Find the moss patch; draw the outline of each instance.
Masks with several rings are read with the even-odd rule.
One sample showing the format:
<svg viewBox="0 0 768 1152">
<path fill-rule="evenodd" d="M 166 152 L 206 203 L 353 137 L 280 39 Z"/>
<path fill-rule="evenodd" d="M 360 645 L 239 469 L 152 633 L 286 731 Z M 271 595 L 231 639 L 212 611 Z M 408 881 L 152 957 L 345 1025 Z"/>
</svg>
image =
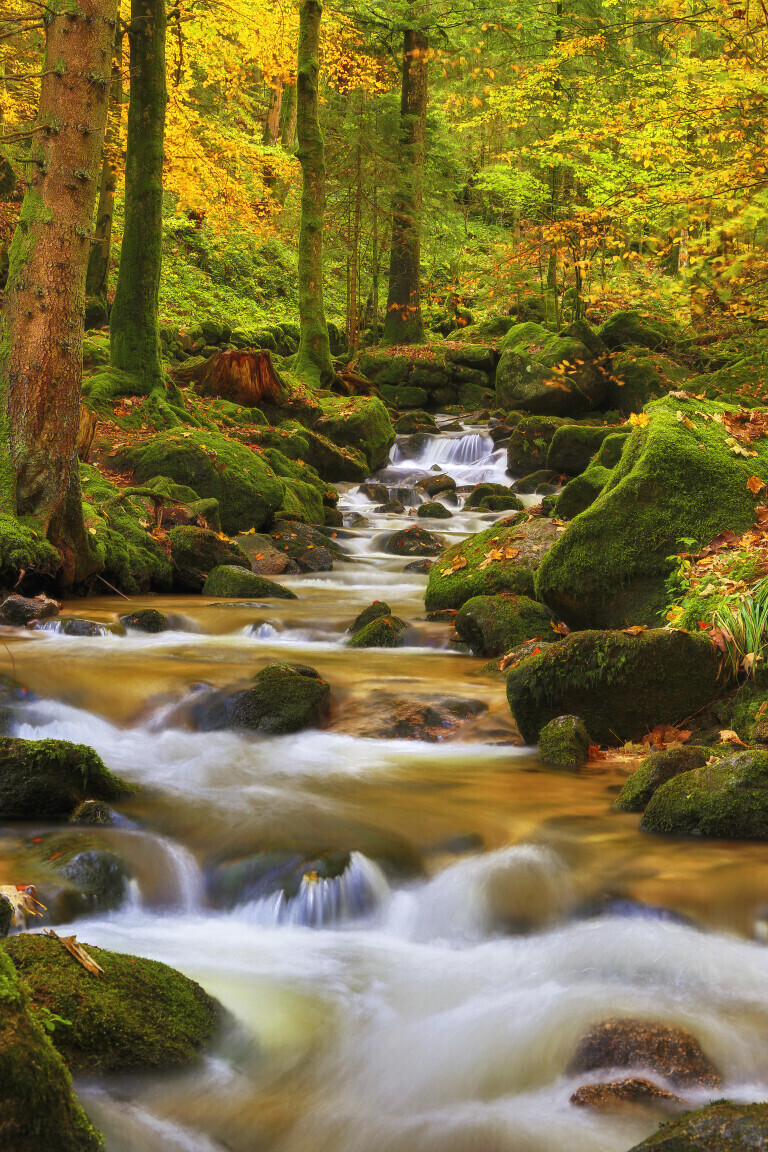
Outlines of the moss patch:
<svg viewBox="0 0 768 1152">
<path fill-rule="evenodd" d="M 500 656 L 526 641 L 539 636 L 548 636 L 552 634 L 551 626 L 554 618 L 547 608 L 525 596 L 503 593 L 498 595 L 474 597 L 463 604 L 456 617 L 455 626 L 462 640 L 468 644 L 475 655 Z"/>
<path fill-rule="evenodd" d="M 705 765 L 712 755 L 718 755 L 718 751 L 711 748 L 688 745 L 650 753 L 626 781 L 615 804 L 616 810 L 630 812 L 643 812 L 655 791 L 663 784 L 674 777 Z"/>
<path fill-rule="evenodd" d="M 110 772 L 95 751 L 87 746 L 56 739 L 28 740 L 6 737 L 0 739 L 0 816 L 6 819 L 48 818 L 65 820 L 86 798 L 114 801 L 132 792 L 132 788 Z"/>
<path fill-rule="evenodd" d="M 641 822 L 643 831 L 682 835 L 741 840 L 768 840 L 768 750 L 748 750 L 726 758 L 716 764 L 700 767 L 675 777 L 659 787 L 649 801 Z"/>
<path fill-rule="evenodd" d="M 206 580 L 202 590 L 203 595 L 212 597 L 237 599 L 248 598 L 268 598 L 297 599 L 296 594 L 286 587 L 244 568 L 231 565 L 222 565 L 213 569 Z"/>
<path fill-rule="evenodd" d="M 541 762 L 555 767 L 576 768 L 587 762 L 590 737 L 584 722 L 577 716 L 564 715 L 554 719 L 544 726 L 539 734 L 538 743 L 538 757 Z"/>
<path fill-rule="evenodd" d="M 406 622 L 391 614 L 377 616 L 356 630 L 354 634 L 348 642 L 348 648 L 394 648 L 402 644 L 407 626 Z"/>
<path fill-rule="evenodd" d="M 172 583 L 172 566 L 160 543 L 151 537 L 147 529 L 153 517 L 153 502 L 148 496 L 128 496 L 119 488 L 103 477 L 99 470 L 86 464 L 80 464 L 80 474 L 85 526 L 91 537 L 95 552 L 102 564 L 105 578 L 120 589 L 131 594 L 141 593 L 153 589 L 160 591 L 170 590 Z"/>
<path fill-rule="evenodd" d="M 39 525 L 31 519 L 19 519 L 6 513 L 0 513 L 0 583 L 14 586 L 22 569 L 29 574 L 34 573 L 49 577 L 54 577 L 61 564 L 61 558 L 58 552 L 39 531 Z"/>
<path fill-rule="evenodd" d="M 395 439 L 395 433 L 387 410 L 382 401 L 371 397 L 355 397 L 347 399 L 321 399 L 322 416 L 314 425 L 314 431 L 338 445 L 358 450 L 363 454 L 370 469 L 374 470 L 383 464 Z"/>
<path fill-rule="evenodd" d="M 768 1144 L 768 1104 L 738 1104 L 723 1100 L 665 1123 L 655 1133 L 629 1151 L 643 1152 L 654 1149 L 658 1152 L 744 1152 L 756 1152 Z"/>
</svg>

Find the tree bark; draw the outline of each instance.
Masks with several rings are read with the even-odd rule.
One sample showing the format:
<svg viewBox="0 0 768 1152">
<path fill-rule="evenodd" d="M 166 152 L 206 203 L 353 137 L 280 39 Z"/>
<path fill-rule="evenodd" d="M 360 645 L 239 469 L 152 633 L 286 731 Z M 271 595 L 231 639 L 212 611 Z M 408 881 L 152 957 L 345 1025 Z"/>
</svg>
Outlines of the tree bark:
<svg viewBox="0 0 768 1152">
<path fill-rule="evenodd" d="M 424 342 L 424 332 L 420 298 L 420 248 L 422 197 L 425 153 L 425 131 L 428 90 L 426 52 L 429 44 L 426 34 L 416 29 L 408 29 L 404 34 L 400 124 L 401 128 L 400 167 L 393 203 L 389 285 L 388 298 L 383 340 L 385 344 L 410 344 Z"/>
<path fill-rule="evenodd" d="M 122 100 L 122 35 L 119 25 L 119 4 L 118 0 L 118 22 L 112 66 L 112 77 L 105 137 L 105 147 L 102 165 L 94 241 L 91 247 L 86 280 L 86 296 L 105 299 L 110 258 L 115 192 L 117 181 L 117 174 L 113 161 L 114 146 L 117 140 Z"/>
<path fill-rule="evenodd" d="M 293 151 L 295 144 L 297 116 L 297 102 L 296 85 L 292 83 L 285 86 L 283 94 L 281 112 L 281 143 L 284 151 Z"/>
<path fill-rule="evenodd" d="M 297 71 L 297 126 L 299 147 L 297 154 L 301 164 L 303 178 L 298 256 L 300 339 L 295 371 L 316 386 L 325 386 L 334 376 L 323 296 L 322 247 L 326 193 L 325 189 L 326 177 L 323 139 L 319 122 L 318 85 L 319 71 L 319 36 L 322 8 L 318 0 L 301 0 Z"/>
<path fill-rule="evenodd" d="M 50 0 L 46 15 L 46 48 L 36 129 L 27 167 L 30 175 L 19 221 L 11 247 L 8 280 L 0 326 L 0 511 L 35 518 L 40 530 L 62 554 L 62 582 L 70 585 L 98 568 L 84 529 L 76 453 L 80 404 L 85 280 L 106 120 L 113 40 L 116 23 L 116 0 L 80 0 L 76 8 L 66 0 Z"/>
<path fill-rule="evenodd" d="M 137 377 L 137 393 L 148 393 L 162 381 L 158 318 L 160 277 L 162 257 L 162 212 L 164 137 L 167 99 L 165 64 L 166 9 L 164 0 L 131 0 L 131 16 L 128 34 L 130 53 L 130 87 L 125 186 L 125 220 L 117 286 L 110 321 L 111 364 Z"/>
<path fill-rule="evenodd" d="M 270 90 L 270 99 L 263 134 L 263 143 L 269 145 L 277 142 L 281 137 L 280 123 L 281 119 L 281 108 L 283 96 L 283 83 L 278 83 Z"/>
</svg>

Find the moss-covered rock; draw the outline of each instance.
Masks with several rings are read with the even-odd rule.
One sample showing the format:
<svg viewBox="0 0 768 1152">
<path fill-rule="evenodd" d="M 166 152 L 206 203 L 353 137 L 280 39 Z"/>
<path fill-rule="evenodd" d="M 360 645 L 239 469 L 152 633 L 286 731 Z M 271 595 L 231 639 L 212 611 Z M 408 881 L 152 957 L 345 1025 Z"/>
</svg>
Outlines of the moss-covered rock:
<svg viewBox="0 0 768 1152">
<path fill-rule="evenodd" d="M 149 634 L 157 634 L 166 631 L 170 628 L 170 621 L 166 614 L 156 609 L 146 608 L 120 617 L 120 622 L 126 629 Z"/>
<path fill-rule="evenodd" d="M 249 568 L 248 556 L 235 542 L 221 539 L 214 531 L 190 526 L 173 528 L 168 534 L 173 568 L 173 583 L 175 588 L 182 591 L 201 592 L 209 574 L 219 566 L 234 565 Z"/>
<path fill-rule="evenodd" d="M 355 648 L 395 648 L 404 642 L 407 623 L 393 614 L 377 616 L 366 624 L 356 630 L 348 642 L 348 647 Z"/>
<path fill-rule="evenodd" d="M 507 697 L 518 728 L 527 743 L 535 743 L 544 724 L 566 713 L 581 716 L 594 740 L 601 743 L 618 743 L 639 739 L 658 724 L 677 724 L 714 700 L 722 690 L 718 655 L 707 637 L 658 628 L 632 636 L 620 631 L 586 631 L 574 633 L 510 670 L 507 679 Z"/>
<path fill-rule="evenodd" d="M 438 502 L 428 501 L 418 507 L 416 515 L 420 518 L 425 518 L 448 519 L 454 516 L 446 506 Z"/>
<path fill-rule="evenodd" d="M 665 749 L 650 753 L 629 777 L 624 784 L 615 805 L 617 811 L 640 812 L 644 811 L 652 796 L 658 788 L 672 778 L 705 765 L 718 752 L 709 747 L 690 745 Z"/>
<path fill-rule="evenodd" d="M 352 623 L 350 630 L 355 633 L 379 617 L 388 616 L 392 614 L 390 606 L 386 602 L 380 601 L 374 601 L 373 603 L 361 611 Z"/>
<path fill-rule="evenodd" d="M 233 565 L 220 565 L 212 570 L 204 583 L 202 591 L 203 595 L 218 598 L 245 599 L 279 598 L 284 599 L 297 599 L 296 594 L 286 587 L 253 572 L 249 569 Z"/>
<path fill-rule="evenodd" d="M 309 429 L 295 421 L 284 421 L 278 428 L 269 426 L 251 430 L 249 443 L 267 448 L 275 449 L 285 457 L 293 461 L 302 461 L 314 468 L 323 480 L 335 482 L 344 481 L 359 482 L 367 477 L 370 469 L 366 458 L 358 448 L 337 445 L 326 436 Z"/>
<path fill-rule="evenodd" d="M 483 482 L 476 485 L 466 498 L 464 508 L 468 510 L 476 508 L 483 509 L 488 498 L 493 497 L 502 498 L 510 502 L 505 507 L 511 510 L 524 508 L 523 502 L 512 492 L 511 487 L 497 483 Z"/>
<path fill-rule="evenodd" d="M 558 534 L 557 526 L 545 519 L 536 519 L 509 526 L 497 525 L 469 537 L 448 549 L 430 571 L 425 600 L 426 609 L 459 608 L 473 597 L 494 595 L 504 592 L 527 596 L 533 596 L 534 573 L 546 551 L 551 547 Z M 525 521 L 525 515 L 520 513 L 520 520 Z"/>
<path fill-rule="evenodd" d="M 61 558 L 58 552 L 44 537 L 39 530 L 40 525 L 30 519 L 19 519 L 5 513 L 0 513 L 0 585 L 15 587 L 22 569 L 28 574 L 36 574 L 49 577 L 55 576 L 61 565 Z"/>
<path fill-rule="evenodd" d="M 475 655 L 500 656 L 524 642 L 538 636 L 550 635 L 554 618 L 547 608 L 525 596 L 502 593 L 495 595 L 474 597 L 463 604 L 456 617 L 455 627 L 461 639 L 468 644 Z"/>
<path fill-rule="evenodd" d="M 425 389 L 405 384 L 400 386 L 383 384 L 378 387 L 383 398 L 389 403 L 401 410 L 416 409 L 423 409 L 428 400 L 428 394 Z"/>
<path fill-rule="evenodd" d="M 679 337 L 679 331 L 673 324 L 645 314 L 636 308 L 617 312 L 602 324 L 598 332 L 603 343 L 611 350 L 627 348 L 633 345 L 655 350 L 672 346 Z"/>
<path fill-rule="evenodd" d="M 558 496 L 555 508 L 555 515 L 562 520 L 571 520 L 591 506 L 607 485 L 612 475 L 612 470 L 593 463 L 580 475 L 575 477 L 566 484 Z"/>
<path fill-rule="evenodd" d="M 552 720 L 541 729 L 538 739 L 538 757 L 541 762 L 555 767 L 577 768 L 584 764 L 588 758 L 590 739 L 586 726 L 579 716 L 563 715 Z"/>
<path fill-rule="evenodd" d="M 320 725 L 327 714 L 330 702 L 330 686 L 314 668 L 299 664 L 275 663 L 267 666 L 254 676 L 248 687 L 222 690 L 196 694 L 193 703 L 193 716 L 198 728 L 204 731 L 239 729 L 267 734 L 285 734 Z"/>
<path fill-rule="evenodd" d="M 77 1101 L 69 1072 L 38 1019 L 31 1010 L 28 985 L 21 980 L 9 956 L 0 950 L 0 1131 L 3 1147 L 9 1152 L 39 1152 L 43 1149 L 59 1152 L 97 1152 L 103 1146 L 99 1134 L 94 1130 Z M 63 952 L 63 946 L 52 941 Z"/>
<path fill-rule="evenodd" d="M 270 538 L 275 548 L 292 559 L 298 566 L 299 570 L 305 572 L 328 571 L 332 570 L 334 561 L 346 562 L 349 558 L 342 548 L 331 537 L 315 527 L 298 523 L 287 523 L 277 528 L 271 533 Z"/>
<path fill-rule="evenodd" d="M 751 1152 L 768 1147 L 768 1104 L 738 1104 L 723 1100 L 665 1123 L 652 1135 L 629 1151 L 632 1152 L 712 1152 Z"/>
<path fill-rule="evenodd" d="M 511 433 L 509 444 L 507 449 L 508 471 L 513 476 L 520 477 L 545 468 L 550 447 L 556 433 L 560 427 L 568 425 L 568 421 L 558 417 L 540 416 L 529 416 L 519 420 Z"/>
<path fill-rule="evenodd" d="M 501 342 L 502 355 L 496 370 L 496 394 L 499 407 L 509 410 L 522 410 L 534 414 L 556 416 L 577 416 L 599 407 L 607 397 L 607 372 L 604 366 L 580 340 L 571 336 L 553 335 L 541 326 L 526 322 L 511 329 Z"/>
<path fill-rule="evenodd" d="M 758 454 L 747 461 L 733 453 L 726 428 L 716 420 L 728 409 L 723 405 L 670 397 L 651 405 L 649 425 L 634 430 L 612 475 L 593 503 L 572 521 L 543 562 L 537 576 L 537 596 L 574 627 L 604 627 L 657 623 L 668 598 L 665 581 L 673 565 L 668 558 L 679 551 L 681 538 L 700 546 L 724 529 L 741 531 L 754 522 L 755 503 L 746 483 L 752 473 L 768 480 L 768 441 L 756 440 L 753 445 Z"/>
<path fill-rule="evenodd" d="M 581 425 L 567 424 L 556 428 L 547 454 L 546 467 L 556 472 L 576 476 L 582 473 L 598 453 L 607 438 L 625 436 L 632 430 L 628 427 L 623 433 L 617 432 L 615 425 Z"/>
<path fill-rule="evenodd" d="M 438 555 L 444 550 L 444 543 L 441 538 L 423 529 L 415 526 L 392 533 L 383 544 L 383 551 L 391 555 L 414 556 L 433 556 Z"/>
<path fill-rule="evenodd" d="M 315 431 L 338 445 L 358 450 L 363 454 L 371 471 L 381 466 L 387 458 L 389 450 L 395 440 L 395 432 L 385 405 L 376 397 L 354 397 L 347 399 L 326 398 L 321 400 L 322 417 L 313 425 Z"/>
<path fill-rule="evenodd" d="M 6 737 L 0 739 L 0 819 L 66 819 L 80 803 L 89 798 L 110 801 L 120 799 L 133 790 L 107 769 L 95 751 L 89 747 L 62 740 L 28 740 Z"/>
<path fill-rule="evenodd" d="M 671 390 L 680 389 L 691 373 L 659 352 L 653 352 L 644 347 L 630 347 L 613 358 L 612 373 L 609 383 L 609 404 L 625 413 L 639 413 L 651 401 L 665 395 Z"/>
<path fill-rule="evenodd" d="M 525 495 L 529 495 L 537 492 L 541 486 L 550 486 L 556 484 L 558 480 L 558 474 L 546 468 L 537 470 L 516 481 L 512 487 L 514 492 Z"/>
<path fill-rule="evenodd" d="M 105 972 L 98 980 L 85 970 L 56 939 L 44 936 L 25 934 L 11 938 L 4 946 L 5 954 L 31 991 L 35 1011 L 46 1010 L 72 1022 L 69 1026 L 56 1027 L 51 1037 L 72 1072 L 158 1068 L 193 1063 L 203 1045 L 210 1039 L 221 1016 L 220 1007 L 199 985 L 163 963 L 83 945 Z"/>
<path fill-rule="evenodd" d="M 693 769 L 671 779 L 656 789 L 649 801 L 641 822 L 641 828 L 645 831 L 680 835 L 741 840 L 768 840 L 768 752 L 761 749 L 741 752 L 712 764 Z"/>
</svg>

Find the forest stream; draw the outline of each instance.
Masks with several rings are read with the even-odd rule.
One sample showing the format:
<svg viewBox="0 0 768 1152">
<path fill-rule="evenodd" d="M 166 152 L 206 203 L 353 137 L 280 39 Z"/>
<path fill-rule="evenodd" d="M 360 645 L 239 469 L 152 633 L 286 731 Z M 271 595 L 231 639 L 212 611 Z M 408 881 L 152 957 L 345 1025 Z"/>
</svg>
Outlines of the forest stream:
<svg viewBox="0 0 768 1152">
<path fill-rule="evenodd" d="M 404 515 L 378 513 L 355 484 L 339 485 L 345 525 L 336 538 L 350 558 L 330 571 L 284 578 L 299 599 L 262 602 L 217 601 L 199 596 L 108 597 L 67 602 L 62 612 L 110 625 L 133 608 L 154 606 L 173 617 L 173 631 L 68 637 L 52 622 L 38 630 L 1 628 L 0 668 L 30 689 L 11 734 L 28 738 L 56 737 L 89 745 L 121 776 L 141 790 L 116 806 L 124 821 L 92 834 L 124 860 L 131 879 L 122 908 L 55 928 L 87 944 L 165 961 L 196 980 L 232 1014 L 214 1045 L 193 1070 L 76 1079 L 78 1095 L 112 1152 L 624 1152 L 656 1129 L 662 1112 L 607 1113 L 569 1103 L 574 1090 L 605 1075 L 567 1070 L 578 1039 L 592 1022 L 614 1016 L 645 1017 L 691 1030 L 723 1077 L 722 1088 L 687 1090 L 685 1101 L 695 1108 L 723 1095 L 735 1101 L 768 1100 L 768 968 L 764 949 L 768 860 L 766 844 L 670 840 L 639 833 L 637 816 L 614 813 L 611 804 L 637 760 L 593 760 L 578 773 L 545 769 L 515 732 L 502 679 L 450 639 L 450 624 L 424 620 L 425 577 L 380 549 L 385 533 L 413 524 L 417 481 L 437 465 L 461 486 L 488 480 L 508 483 L 505 449 L 496 451 L 485 427 L 427 437 L 419 455 L 404 455 L 398 440 L 385 467 L 375 475 L 405 507 Z M 323 729 L 271 737 L 193 730 L 184 721 L 199 685 L 228 685 L 276 660 L 311 664 L 331 686 L 331 710 Z M 265 849 L 351 853 L 343 873 L 329 880 L 307 870 L 293 896 L 225 887 L 226 867 Z M 351 620 L 375 599 L 410 623 L 405 645 L 395 649 L 348 649 Z M 407 707 L 454 704 L 451 722 L 409 740 L 387 731 L 382 701 L 395 696 Z M 46 826 L 16 823 L 0 830 L 0 859 L 6 879 L 22 883 Z M 448 494 L 452 520 L 421 522 L 450 542 L 488 527 L 506 514 L 463 510 L 463 497 Z"/>
</svg>

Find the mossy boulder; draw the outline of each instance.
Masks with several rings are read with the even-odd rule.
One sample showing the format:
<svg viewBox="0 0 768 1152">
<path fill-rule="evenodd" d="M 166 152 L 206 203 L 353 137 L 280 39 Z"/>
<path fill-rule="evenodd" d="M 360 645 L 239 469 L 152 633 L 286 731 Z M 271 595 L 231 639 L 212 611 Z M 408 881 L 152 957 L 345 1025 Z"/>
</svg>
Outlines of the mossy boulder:
<svg viewBox="0 0 768 1152">
<path fill-rule="evenodd" d="M 558 473 L 565 473 L 572 476 L 581 475 L 599 452 L 605 440 L 612 436 L 619 437 L 628 435 L 631 430 L 630 426 L 622 433 L 617 432 L 616 427 L 608 425 L 581 425 L 567 424 L 556 428 L 546 457 L 546 468 Z"/>
<path fill-rule="evenodd" d="M 390 606 L 386 602 L 380 601 L 374 601 L 373 603 L 361 611 L 352 623 L 350 630 L 355 633 L 379 617 L 388 616 L 392 614 Z"/>
<path fill-rule="evenodd" d="M 383 544 L 383 551 L 391 555 L 414 556 L 432 556 L 439 555 L 444 550 L 444 543 L 441 538 L 416 526 L 401 530 L 390 535 Z"/>
<path fill-rule="evenodd" d="M 650 753 L 625 782 L 615 805 L 617 810 L 628 812 L 643 812 L 655 791 L 670 779 L 705 765 L 716 753 L 712 748 L 693 745 L 684 745 Z"/>
<path fill-rule="evenodd" d="M 173 528 L 168 534 L 173 568 L 173 586 L 180 591 L 201 592 L 209 574 L 217 567 L 231 565 L 249 568 L 249 561 L 245 552 L 233 541 L 223 540 L 213 531 L 191 526 Z"/>
<path fill-rule="evenodd" d="M 537 470 L 516 481 L 512 487 L 514 492 L 519 494 L 528 495 L 536 493 L 543 486 L 549 487 L 556 484 L 559 478 L 557 473 L 545 468 Z"/>
<path fill-rule="evenodd" d="M 555 506 L 555 513 L 558 518 L 564 520 L 571 520 L 591 506 L 610 481 L 612 474 L 612 470 L 593 463 L 582 474 L 571 479 L 564 487 L 557 498 Z"/>
<path fill-rule="evenodd" d="M 86 799 L 114 801 L 124 797 L 132 791 L 131 787 L 110 772 L 95 751 L 87 746 L 56 739 L 28 740 L 6 737 L 0 739 L 0 818 L 11 820 L 32 819 L 65 819 Z"/>
<path fill-rule="evenodd" d="M 583 765 L 587 760 L 590 743 L 590 736 L 584 723 L 579 716 L 563 715 L 552 720 L 541 729 L 538 739 L 538 757 L 541 762 L 554 767 L 577 768 Z"/>
<path fill-rule="evenodd" d="M 274 547 L 294 561 L 302 572 L 331 571 L 335 561 L 344 562 L 348 561 L 348 556 L 335 540 L 316 527 L 297 523 L 286 523 L 273 530 L 270 537 Z"/>
<path fill-rule="evenodd" d="M 101 565 L 104 578 L 123 592 L 137 594 L 151 590 L 168 591 L 172 584 L 172 567 L 160 543 L 152 537 L 147 529 L 153 518 L 154 502 L 146 495 L 130 495 L 105 479 L 97 469 L 86 464 L 80 464 L 80 474 L 84 521 L 91 545 Z"/>
<path fill-rule="evenodd" d="M 285 485 L 261 455 L 215 431 L 196 429 L 173 429 L 138 443 L 124 446 L 117 455 L 118 466 L 131 472 L 137 483 L 161 475 L 192 488 L 200 497 L 218 499 L 223 531 L 232 533 L 252 528 L 260 529 L 284 503 Z"/>
<path fill-rule="evenodd" d="M 526 596 L 503 593 L 495 595 L 474 597 L 463 604 L 456 617 L 455 628 L 461 639 L 470 646 L 473 654 L 483 656 L 499 656 L 511 650 L 520 644 L 537 636 L 550 636 L 552 631 L 553 616 L 547 608 Z"/>
<path fill-rule="evenodd" d="M 757 1152 L 768 1147 L 768 1103 L 742 1104 L 721 1100 L 663 1124 L 654 1134 L 632 1148 L 630 1152 L 731 1152 Z"/>
<path fill-rule="evenodd" d="M 558 529 L 549 519 L 536 519 L 509 526 L 494 525 L 482 532 L 473 535 L 447 549 L 430 571 L 425 600 L 427 610 L 458 608 L 474 597 L 508 593 L 533 597 L 534 571 L 558 534 Z M 526 520 L 522 512 L 519 519 Z"/>
<path fill-rule="evenodd" d="M 690 541 L 685 550 L 694 550 L 725 529 L 741 532 L 755 521 L 755 501 L 746 484 L 752 473 L 768 481 L 768 440 L 754 440 L 753 449 L 759 454 L 746 460 L 733 452 L 726 429 L 718 420 L 727 410 L 726 405 L 669 397 L 650 406 L 648 426 L 635 428 L 625 447 L 620 461 L 595 501 L 572 521 L 540 566 L 536 584 L 537 595 L 573 627 L 609 627 L 657 623 L 669 597 L 665 583 L 673 565 L 669 558 L 681 550 L 680 539 Z"/>
<path fill-rule="evenodd" d="M 29 985 L 20 978 L 9 956 L 0 949 L 0 1134 L 3 1148 L 10 1152 L 39 1152 L 43 1149 L 59 1152 L 96 1152 L 103 1147 L 100 1135 L 91 1125 L 76 1099 L 70 1074 L 39 1020 L 31 1009 Z"/>
<path fill-rule="evenodd" d="M 249 443 L 267 448 L 275 449 L 291 461 L 302 461 L 314 468 L 323 480 L 335 482 L 344 481 L 358 482 L 368 477 L 369 469 L 367 459 L 359 449 L 337 445 L 329 438 L 294 421 L 283 421 L 279 427 L 269 426 L 251 430 Z"/>
<path fill-rule="evenodd" d="M 322 416 L 313 426 L 315 431 L 338 445 L 358 450 L 363 454 L 371 471 L 381 466 L 387 458 L 389 450 L 395 440 L 395 432 L 386 408 L 382 401 L 374 397 L 354 397 L 347 399 L 325 398 L 321 400 Z"/>
<path fill-rule="evenodd" d="M 168 616 L 164 613 L 156 609 L 146 608 L 120 617 L 120 623 L 128 630 L 151 634 L 158 634 L 168 630 L 171 626 Z"/>
<path fill-rule="evenodd" d="M 55 938 L 26 934 L 10 938 L 4 945 L 5 957 L 30 989 L 35 1011 L 46 1010 L 72 1022 L 69 1026 L 56 1027 L 52 1035 L 53 1042 L 72 1071 L 83 1072 L 160 1068 L 191 1064 L 212 1035 L 221 1017 L 221 1007 L 197 984 L 164 963 L 84 945 L 89 954 L 104 969 L 104 977 L 96 978 L 84 969 Z"/>
<path fill-rule="evenodd" d="M 238 729 L 266 734 L 285 734 L 320 726 L 328 711 L 330 703 L 330 686 L 314 668 L 300 664 L 274 663 L 267 666 L 255 675 L 247 687 L 200 693 L 193 701 L 193 716 L 197 727 L 203 731 Z"/>
<path fill-rule="evenodd" d="M 176 483 L 167 477 L 157 475 L 142 485 L 164 498 L 164 505 L 161 510 L 161 524 L 164 528 L 191 525 L 209 529 L 215 532 L 221 532 L 221 527 L 218 500 L 214 498 L 200 499 L 194 490 L 185 485 Z"/>
<path fill-rule="evenodd" d="M 521 410 L 534 414 L 556 416 L 579 416 L 601 406 L 607 397 L 607 372 L 605 367 L 580 340 L 571 336 L 553 335 L 537 324 L 525 323 L 511 328 L 501 343 L 502 354 L 496 372 L 496 396 L 499 407 L 508 410 Z"/>
<path fill-rule="evenodd" d="M 602 324 L 598 331 L 600 339 L 611 350 L 627 348 L 633 345 L 655 350 L 673 346 L 679 338 L 679 331 L 674 324 L 646 314 L 637 309 L 630 309 L 617 312 Z"/>
<path fill-rule="evenodd" d="M 676 630 L 654 629 L 633 636 L 620 631 L 586 631 L 574 633 L 510 670 L 507 679 L 507 697 L 518 728 L 526 743 L 535 743 L 542 728 L 556 717 L 567 714 L 581 716 L 595 742 L 616 744 L 639 739 L 658 724 L 677 724 L 713 701 L 722 691 L 719 656 L 708 638 Z"/>
<path fill-rule="evenodd" d="M 403 643 L 407 626 L 406 622 L 395 616 L 390 614 L 377 616 L 366 624 L 356 630 L 348 642 L 348 648 L 394 648 Z"/>
<path fill-rule="evenodd" d="M 420 518 L 447 519 L 452 518 L 453 514 L 446 506 L 438 502 L 428 501 L 418 507 L 416 515 Z"/>
<path fill-rule="evenodd" d="M 560 417 L 530 416 L 519 420 L 511 433 L 507 451 L 508 471 L 512 476 L 519 477 L 528 475 L 532 472 L 543 469 L 547 466 L 547 458 L 551 444 L 559 428 L 570 423 Z"/>
<path fill-rule="evenodd" d="M 383 398 L 389 403 L 400 410 L 415 409 L 423 409 L 428 400 L 428 393 L 422 388 L 410 385 L 394 385 L 380 384 L 379 390 Z"/>
<path fill-rule="evenodd" d="M 203 586 L 202 595 L 218 598 L 249 599 L 277 598 L 284 599 L 297 599 L 296 594 L 286 587 L 243 567 L 232 565 L 220 565 L 212 570 Z"/>
<path fill-rule="evenodd" d="M 648 803 L 641 822 L 643 831 L 680 835 L 737 840 L 768 840 L 768 750 L 752 749 L 724 758 L 717 763 L 696 768 L 674 777 L 656 789 Z"/>
<path fill-rule="evenodd" d="M 501 498 L 509 502 L 506 506 L 511 510 L 523 508 L 523 503 L 512 491 L 511 487 L 497 483 L 481 482 L 475 486 L 466 498 L 464 508 L 468 510 L 476 508 L 483 509 L 488 498 L 493 497 Z"/>
<path fill-rule="evenodd" d="M 650 401 L 666 395 L 670 390 L 679 390 L 690 375 L 688 371 L 661 353 L 637 346 L 628 348 L 613 357 L 608 397 L 611 406 L 625 413 L 640 413 Z"/>
</svg>

